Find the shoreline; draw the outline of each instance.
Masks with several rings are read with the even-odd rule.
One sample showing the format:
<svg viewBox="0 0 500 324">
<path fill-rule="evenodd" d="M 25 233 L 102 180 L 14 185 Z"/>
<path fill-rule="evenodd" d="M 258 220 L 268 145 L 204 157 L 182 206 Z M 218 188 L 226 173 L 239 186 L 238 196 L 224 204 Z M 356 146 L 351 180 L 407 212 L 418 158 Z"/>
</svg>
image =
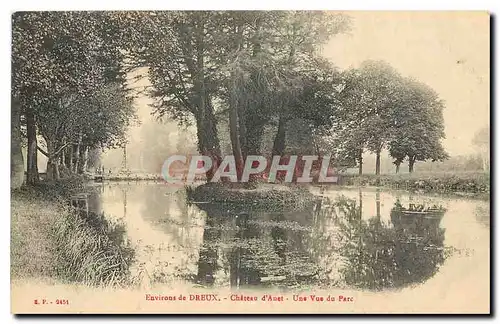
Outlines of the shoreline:
<svg viewBox="0 0 500 324">
<path fill-rule="evenodd" d="M 417 194 L 438 195 L 449 197 L 486 200 L 490 200 L 490 173 L 471 173 L 445 174 L 421 173 L 412 174 L 370 175 L 341 175 L 339 183 L 331 184 L 311 183 L 310 186 L 317 188 L 325 187 L 325 188 L 337 190 L 356 188 L 377 189 L 407 192 Z M 164 183 L 167 185 L 164 179 L 159 176 L 143 177 L 138 176 L 134 177 L 119 177 L 105 178 L 101 181 L 97 181 L 90 179 L 87 181 L 94 184 L 111 183 L 130 183 L 145 182 Z M 290 184 L 260 182 L 270 186 L 276 185 L 277 187 L 290 186 Z M 193 187 L 205 184 L 204 179 L 200 179 L 189 185 Z M 292 186 L 300 187 L 304 184 L 292 184 Z M 185 184 L 179 187 L 188 186 Z"/>
</svg>

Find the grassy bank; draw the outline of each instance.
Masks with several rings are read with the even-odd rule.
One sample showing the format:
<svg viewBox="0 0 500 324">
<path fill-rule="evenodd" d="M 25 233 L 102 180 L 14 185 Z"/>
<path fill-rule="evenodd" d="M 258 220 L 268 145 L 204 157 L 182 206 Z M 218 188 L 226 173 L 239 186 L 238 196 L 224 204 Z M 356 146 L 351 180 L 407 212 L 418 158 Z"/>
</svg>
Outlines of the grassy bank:
<svg viewBox="0 0 500 324">
<path fill-rule="evenodd" d="M 69 206 L 69 196 L 81 189 L 82 183 L 77 179 L 61 183 L 43 184 L 36 188 L 23 188 L 11 192 L 11 272 L 12 278 L 49 278 L 58 282 L 75 282 L 91 285 L 119 285 L 125 283 L 128 279 L 128 267 L 133 258 L 133 252 L 123 240 L 124 227 L 120 224 L 108 222 L 102 215 L 91 214 L 87 215 L 79 212 Z"/>
<path fill-rule="evenodd" d="M 427 193 L 433 193 L 455 195 L 483 198 L 489 198 L 490 190 L 490 174 L 473 172 L 467 173 L 453 173 L 420 173 L 404 174 L 382 175 L 378 176 L 374 175 L 348 175 L 342 176 L 342 185 L 347 186 L 376 186 L 400 190 L 417 191 Z"/>
<path fill-rule="evenodd" d="M 314 196 L 304 187 L 296 185 L 282 185 L 261 183 L 252 188 L 237 187 L 233 187 L 218 183 L 206 183 L 195 188 L 187 187 L 186 190 L 188 199 L 192 202 L 203 203 L 211 203 L 233 205 L 245 205 L 245 208 L 264 209 L 302 209 L 314 200 Z"/>
</svg>

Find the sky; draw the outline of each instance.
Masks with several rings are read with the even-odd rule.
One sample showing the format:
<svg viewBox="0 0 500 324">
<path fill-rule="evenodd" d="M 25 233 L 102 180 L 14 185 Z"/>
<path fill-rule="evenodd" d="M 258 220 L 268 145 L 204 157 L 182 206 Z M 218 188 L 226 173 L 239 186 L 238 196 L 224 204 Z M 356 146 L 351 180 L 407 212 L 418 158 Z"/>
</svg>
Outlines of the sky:
<svg viewBox="0 0 500 324">
<path fill-rule="evenodd" d="M 490 114 L 490 88 L 489 17 L 486 12 L 346 12 L 352 19 L 352 29 L 349 34 L 336 35 L 323 49 L 323 54 L 341 69 L 358 66 L 362 61 L 370 59 L 387 61 L 404 76 L 413 77 L 425 83 L 434 89 L 445 102 L 444 114 L 446 139 L 442 140 L 445 148 L 451 155 L 469 154 L 476 151 L 471 142 L 476 132 L 482 128 L 489 126 Z"/>
</svg>

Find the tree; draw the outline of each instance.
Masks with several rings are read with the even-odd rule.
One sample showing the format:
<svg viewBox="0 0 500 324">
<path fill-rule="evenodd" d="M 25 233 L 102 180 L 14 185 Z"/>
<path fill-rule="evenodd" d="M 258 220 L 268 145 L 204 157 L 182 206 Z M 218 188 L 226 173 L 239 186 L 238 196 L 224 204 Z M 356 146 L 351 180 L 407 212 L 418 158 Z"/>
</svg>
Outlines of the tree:
<svg viewBox="0 0 500 324">
<path fill-rule="evenodd" d="M 11 117 L 11 180 L 11 188 L 19 188 L 23 184 L 24 180 L 24 161 L 21 148 L 21 128 L 20 117 L 21 113 L 19 103 L 15 101 L 15 98 L 11 98 L 12 102 Z"/>
<path fill-rule="evenodd" d="M 329 122 L 332 109 L 331 83 L 336 74 L 332 66 L 317 56 L 318 47 L 332 36 L 348 29 L 348 19 L 341 15 L 331 15 L 321 12 L 274 12 L 272 13 L 253 13 L 240 20 L 233 37 L 233 54 L 227 77 L 229 83 L 227 100 L 233 127 L 234 140 L 241 143 L 234 148 L 241 146 L 242 156 L 258 153 L 264 128 L 271 121 L 277 128 L 272 151 L 272 155 L 282 155 L 285 149 L 287 123 L 298 116 L 311 122 L 313 128 Z"/>
<path fill-rule="evenodd" d="M 100 148 L 111 148 L 121 146 L 125 143 L 125 134 L 130 124 L 135 119 L 135 113 L 131 100 L 121 88 L 119 84 L 110 84 L 94 92 L 92 96 L 81 98 L 70 96 L 61 100 L 59 104 L 52 107 L 39 116 L 39 128 L 46 144 L 46 151 L 41 147 L 37 148 L 48 158 L 47 167 L 47 179 L 58 179 L 60 159 L 68 147 L 74 148 L 77 158 L 69 162 L 66 166 L 75 173 L 83 173 L 87 168 L 87 159 L 89 150 Z"/>
<path fill-rule="evenodd" d="M 220 147 L 217 135 L 216 123 L 213 100 L 218 89 L 218 85 L 216 81 L 220 56 L 218 52 L 222 46 L 218 47 L 217 34 L 223 33 L 219 29 L 220 13 L 197 11 L 195 12 L 150 12 L 116 13 L 117 19 L 122 21 L 126 48 L 132 65 L 139 67 L 147 67 L 149 79 L 152 85 L 150 94 L 155 100 L 153 107 L 155 115 L 159 117 L 167 115 L 182 124 L 190 123 L 194 120 L 196 125 L 198 142 L 198 151 L 202 154 L 216 156 L 220 156 Z"/>
<path fill-rule="evenodd" d="M 343 146 L 347 148 L 347 153 L 359 162 L 359 173 L 362 174 L 362 155 L 365 148 L 376 154 L 376 174 L 380 175 L 380 155 L 382 150 L 387 144 L 391 136 L 392 118 L 392 113 L 398 101 L 398 91 L 401 77 L 397 71 L 385 62 L 379 61 L 364 61 L 358 69 L 352 69 L 345 72 L 343 89 L 341 91 L 341 108 L 338 113 L 338 118 L 344 122 L 339 130 L 340 134 L 338 137 L 344 140 Z"/>
<path fill-rule="evenodd" d="M 75 143 L 55 143 L 62 140 L 59 136 L 65 126 L 57 122 L 60 113 L 69 113 L 67 109 L 78 98 L 89 98 L 100 88 L 111 82 L 123 81 L 123 74 L 120 70 L 120 62 L 124 57 L 113 41 L 117 29 L 108 18 L 108 13 L 100 12 L 20 12 L 13 15 L 13 68 L 12 93 L 14 100 L 20 104 L 22 113 L 25 117 L 28 141 L 27 168 L 27 184 L 35 184 L 38 180 L 38 171 L 36 165 L 37 149 L 37 128 L 43 129 L 49 157 L 49 174 L 57 174 L 57 159 L 65 147 Z"/>
<path fill-rule="evenodd" d="M 286 121 L 283 113 L 291 105 L 287 100 L 305 80 L 297 69 L 302 66 L 302 73 L 315 64 L 303 64 L 318 59 L 313 57 L 316 47 L 328 39 L 328 37 L 345 29 L 347 24 L 344 16 L 320 12 L 257 11 L 253 12 L 146 12 L 127 14 L 124 20 L 131 27 L 125 28 L 131 45 L 130 56 L 135 65 L 148 67 L 148 75 L 152 85 L 151 95 L 155 98 L 154 113 L 158 116 L 168 115 L 181 123 L 196 122 L 199 153 L 220 156 L 220 147 L 216 125 L 216 114 L 228 117 L 233 151 L 239 165 L 247 154 L 258 152 L 264 126 L 274 116 L 281 120 L 282 130 Z M 279 133 L 277 146 L 282 146 L 281 131 Z"/>
<path fill-rule="evenodd" d="M 442 112 L 444 105 L 435 91 L 423 83 L 410 79 L 405 79 L 400 91 L 400 99 L 397 105 L 395 105 L 392 113 L 393 117 L 392 133 L 389 145 L 389 153 L 394 158 L 397 169 L 399 169 L 399 165 L 407 157 L 409 165 L 409 172 L 413 172 L 415 162 L 428 160 L 435 161 L 441 161 L 448 158 L 448 154 L 445 151 L 440 141 L 445 136 L 444 131 L 444 121 Z"/>
</svg>

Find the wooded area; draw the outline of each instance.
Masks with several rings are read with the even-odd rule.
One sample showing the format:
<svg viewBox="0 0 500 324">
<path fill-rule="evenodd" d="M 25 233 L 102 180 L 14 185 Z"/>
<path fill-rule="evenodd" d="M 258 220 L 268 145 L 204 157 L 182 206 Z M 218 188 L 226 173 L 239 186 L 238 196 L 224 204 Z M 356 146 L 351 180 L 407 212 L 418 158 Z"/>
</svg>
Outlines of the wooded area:
<svg viewBox="0 0 500 324">
<path fill-rule="evenodd" d="M 158 117 L 168 117 L 183 125 L 195 125 L 199 153 L 222 159 L 221 139 L 228 138 L 240 170 L 247 155 L 280 155 L 304 153 L 300 146 L 289 145 L 287 134 L 294 133 L 293 137 L 306 139 L 307 149 L 313 148 L 317 155 L 331 155 L 337 168 L 356 167 L 363 173 L 363 152 L 371 152 L 377 155 L 376 174 L 380 174 L 380 152 L 387 148 L 398 171 L 402 162 L 408 162 L 409 172 L 413 172 L 416 161 L 441 161 L 448 157 L 440 141 L 444 138 L 443 111 L 444 104 L 435 91 L 425 84 L 401 75 L 385 61 L 366 61 L 358 68 L 341 71 L 331 62 L 321 56 L 321 47 L 335 35 L 349 31 L 352 23 L 347 15 L 329 12 L 285 11 L 124 12 L 17 12 L 13 16 L 12 73 L 12 119 L 11 174 L 13 187 L 38 183 L 37 150 L 48 157 L 47 176 L 49 180 L 82 172 L 93 165 L 95 159 L 103 149 L 123 146 L 126 142 L 126 131 L 135 121 L 134 97 L 147 95 L 155 100 L 151 112 Z M 143 91 L 133 87 L 134 79 L 147 77 L 152 85 Z M 275 130 L 270 148 L 263 146 L 265 130 L 271 126 Z M 130 79 L 130 73 L 145 68 L 147 73 Z M 21 146 L 27 147 L 27 160 L 23 161 Z M 24 181 L 24 163 L 27 171 Z"/>
</svg>

